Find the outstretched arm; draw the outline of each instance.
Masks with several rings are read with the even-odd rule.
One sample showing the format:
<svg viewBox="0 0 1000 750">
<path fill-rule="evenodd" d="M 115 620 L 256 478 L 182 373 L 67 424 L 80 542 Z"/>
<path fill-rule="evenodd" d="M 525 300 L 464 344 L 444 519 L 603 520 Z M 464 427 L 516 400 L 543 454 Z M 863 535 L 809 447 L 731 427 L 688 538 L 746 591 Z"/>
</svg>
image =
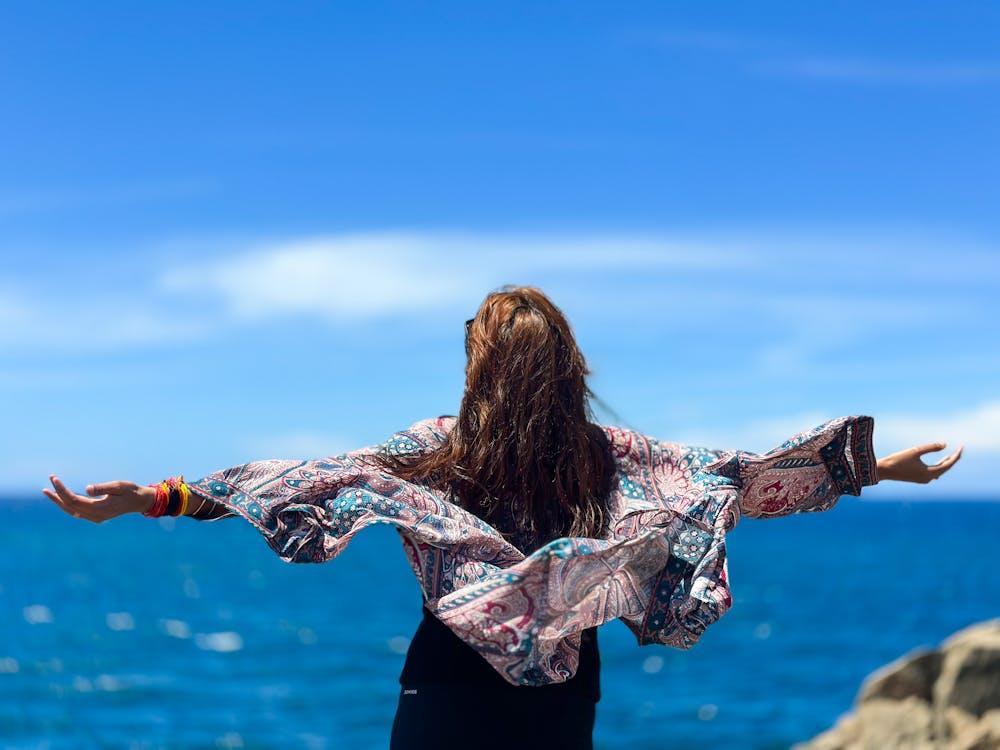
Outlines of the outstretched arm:
<svg viewBox="0 0 1000 750">
<path fill-rule="evenodd" d="M 934 465 L 928 466 L 920 460 L 920 455 L 943 449 L 944 443 L 933 443 L 914 447 L 877 459 L 872 444 L 874 419 L 866 414 L 838 417 L 796 435 L 763 455 L 741 450 L 711 451 L 717 458 L 701 470 L 729 478 L 739 489 L 739 506 L 743 515 L 751 517 L 773 517 L 832 508 L 842 495 L 861 495 L 862 488 L 886 480 L 926 483 L 940 476 L 961 457 L 961 449 Z"/>
<path fill-rule="evenodd" d="M 72 492 L 54 475 L 49 475 L 54 489 L 42 489 L 43 493 L 70 515 L 99 523 L 129 513 L 144 513 L 151 509 L 156 496 L 155 488 L 124 481 L 117 481 L 88 485 L 85 496 Z M 213 500 L 205 489 L 208 478 L 217 478 L 226 482 L 238 476 L 241 482 L 252 475 L 262 480 L 276 478 L 273 472 L 308 463 L 303 461 L 262 460 L 248 463 L 211 474 L 195 482 L 186 482 L 192 493 L 184 515 L 199 520 L 212 520 L 240 516 L 230 505 Z M 363 447 L 320 461 L 354 458 L 375 453 L 385 447 L 396 455 L 428 449 L 440 445 L 454 424 L 455 418 L 448 415 L 419 420 L 406 429 L 396 433 L 383 443 Z M 309 494 L 301 483 L 290 491 L 299 501 L 306 500 Z M 330 488 L 317 484 L 316 489 L 321 493 Z M 323 466 L 322 471 L 326 471 L 332 467 Z"/>
<path fill-rule="evenodd" d="M 156 488 L 138 485 L 127 481 L 115 481 L 90 485 L 86 489 L 87 495 L 80 495 L 69 490 L 57 476 L 51 474 L 50 479 L 54 489 L 42 489 L 44 494 L 70 515 L 97 523 L 130 513 L 143 513 L 149 510 L 155 498 Z M 194 493 L 184 515 L 199 520 L 209 520 L 235 516 L 226 507 Z"/>
</svg>

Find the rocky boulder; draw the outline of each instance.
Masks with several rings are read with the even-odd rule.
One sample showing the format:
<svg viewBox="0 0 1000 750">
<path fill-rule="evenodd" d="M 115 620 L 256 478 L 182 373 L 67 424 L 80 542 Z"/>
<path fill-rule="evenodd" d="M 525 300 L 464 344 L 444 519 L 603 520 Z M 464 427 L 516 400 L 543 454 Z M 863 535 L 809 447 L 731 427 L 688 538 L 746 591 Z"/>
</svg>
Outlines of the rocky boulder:
<svg viewBox="0 0 1000 750">
<path fill-rule="evenodd" d="M 865 679 L 856 699 L 854 711 L 844 716 L 830 729 L 808 742 L 797 745 L 793 750 L 1000 750 L 1000 618 L 969 627 L 953 635 L 934 650 L 918 649 L 878 670 Z"/>
</svg>

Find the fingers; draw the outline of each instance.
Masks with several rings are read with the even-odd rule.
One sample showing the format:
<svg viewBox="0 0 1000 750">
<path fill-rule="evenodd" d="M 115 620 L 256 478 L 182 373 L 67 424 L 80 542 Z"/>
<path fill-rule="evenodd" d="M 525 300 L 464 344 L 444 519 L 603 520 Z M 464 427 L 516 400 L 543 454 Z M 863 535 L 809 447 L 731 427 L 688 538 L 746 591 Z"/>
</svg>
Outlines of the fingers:
<svg viewBox="0 0 1000 750">
<path fill-rule="evenodd" d="M 87 512 L 91 503 L 88 499 L 71 492 L 56 475 L 51 475 L 50 480 L 55 490 L 54 494 L 50 491 L 45 491 L 45 494 L 51 498 L 57 500 L 64 510 L 75 517 L 82 517 L 89 518 Z"/>
<path fill-rule="evenodd" d="M 46 488 L 41 491 L 44 494 L 65 512 L 74 517 L 80 517 L 80 514 L 75 510 L 69 507 L 62 499 L 59 494 L 50 489 Z"/>
<path fill-rule="evenodd" d="M 927 453 L 934 452 L 942 450 L 946 447 L 946 443 L 942 442 L 937 442 L 933 443 L 930 443 L 917 446 L 911 449 L 916 455 L 923 455 Z"/>
<path fill-rule="evenodd" d="M 964 448 L 964 444 L 955 452 L 938 463 L 928 467 L 929 472 L 933 478 L 937 478 L 958 461 L 962 454 Z"/>
<path fill-rule="evenodd" d="M 87 485 L 86 490 L 87 494 L 91 496 L 102 495 L 115 495 L 122 494 L 129 489 L 134 486 L 130 483 L 121 481 L 113 481 L 109 482 Z"/>
<path fill-rule="evenodd" d="M 58 496 L 65 504 L 69 505 L 76 502 L 77 500 L 76 496 L 65 486 L 59 478 L 54 475 L 49 478 L 54 487 Z"/>
<path fill-rule="evenodd" d="M 57 505 L 66 512 L 72 514 L 72 513 L 63 503 L 57 494 L 52 490 L 48 488 L 45 488 L 41 490 L 43 494 L 50 499 Z"/>
</svg>

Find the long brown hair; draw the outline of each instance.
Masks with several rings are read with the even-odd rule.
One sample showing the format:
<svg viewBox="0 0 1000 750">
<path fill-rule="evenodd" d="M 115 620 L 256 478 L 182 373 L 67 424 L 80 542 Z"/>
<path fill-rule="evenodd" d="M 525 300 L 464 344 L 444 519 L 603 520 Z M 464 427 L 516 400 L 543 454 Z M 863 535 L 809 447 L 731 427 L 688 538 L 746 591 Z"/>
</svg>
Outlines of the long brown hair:
<svg viewBox="0 0 1000 750">
<path fill-rule="evenodd" d="M 446 440 L 438 447 L 421 455 L 395 456 L 382 451 L 374 457 L 382 467 L 400 478 L 446 488 L 461 506 L 480 516 L 525 552 L 561 536 L 602 536 L 608 523 L 607 501 L 615 474 L 613 459 L 604 430 L 594 422 L 589 399 L 594 396 L 585 380 L 590 371 L 563 313 L 537 287 L 506 285 L 486 296 L 475 316 L 466 323 L 466 387 L 456 421 Z"/>
</svg>

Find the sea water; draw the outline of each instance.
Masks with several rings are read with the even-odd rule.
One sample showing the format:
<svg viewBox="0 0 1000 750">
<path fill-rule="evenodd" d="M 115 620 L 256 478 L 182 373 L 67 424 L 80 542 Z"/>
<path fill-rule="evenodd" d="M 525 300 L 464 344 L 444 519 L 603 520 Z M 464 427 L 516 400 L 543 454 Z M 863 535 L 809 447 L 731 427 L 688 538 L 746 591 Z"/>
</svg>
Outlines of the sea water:
<svg viewBox="0 0 1000 750">
<path fill-rule="evenodd" d="M 321 565 L 283 563 L 249 524 L 236 518 L 212 522 L 132 516 L 97 525 L 68 517 L 47 500 L 0 499 L 0 748 L 385 748 L 388 740 L 407 643 L 420 619 L 421 596 L 393 528 L 369 528 L 337 559 Z M 959 628 L 1000 614 L 1000 578 L 996 573 L 1000 535 L 1000 502 L 873 502 L 845 496 L 831 511 L 767 520 L 744 519 L 728 538 L 729 570 L 735 606 L 689 651 L 637 645 L 633 635 L 617 620 L 599 628 L 603 697 L 598 706 L 594 745 L 599 748 L 786 748 L 821 731 L 850 709 L 861 680 L 879 666 L 920 646 L 933 646 Z M 517 722 L 517 716 L 496 716 L 497 722 Z M 448 706 L 440 706 L 440 721 L 448 721 Z"/>
</svg>

